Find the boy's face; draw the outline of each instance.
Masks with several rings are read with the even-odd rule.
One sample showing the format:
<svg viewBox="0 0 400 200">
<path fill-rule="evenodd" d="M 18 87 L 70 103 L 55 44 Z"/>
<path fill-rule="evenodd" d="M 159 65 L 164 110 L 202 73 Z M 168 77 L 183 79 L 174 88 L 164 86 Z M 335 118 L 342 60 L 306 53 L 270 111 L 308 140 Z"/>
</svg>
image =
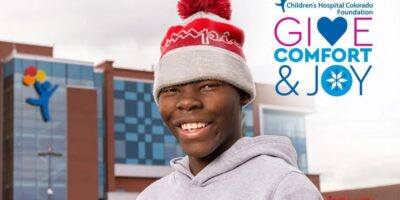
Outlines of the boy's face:
<svg viewBox="0 0 400 200">
<path fill-rule="evenodd" d="M 183 85 L 179 85 L 165 88 L 161 90 L 159 97 L 159 107 L 161 115 L 164 121 L 181 145 L 183 149 L 189 156 L 197 158 L 204 158 L 214 152 L 222 152 L 230 147 L 241 135 L 241 107 L 245 100 L 241 100 L 238 90 L 229 84 L 220 81 L 212 80 L 205 80 Z"/>
</svg>

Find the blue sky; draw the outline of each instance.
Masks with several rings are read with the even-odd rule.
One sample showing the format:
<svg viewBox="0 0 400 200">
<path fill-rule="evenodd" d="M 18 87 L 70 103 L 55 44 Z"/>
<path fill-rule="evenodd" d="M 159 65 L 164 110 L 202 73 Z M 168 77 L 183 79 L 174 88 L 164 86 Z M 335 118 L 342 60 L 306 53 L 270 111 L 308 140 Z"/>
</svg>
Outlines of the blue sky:
<svg viewBox="0 0 400 200">
<path fill-rule="evenodd" d="M 375 7 L 371 31 L 368 37 L 374 44 L 370 65 L 374 65 L 364 84 L 364 96 L 358 96 L 355 86 L 345 97 L 335 98 L 322 93 L 315 98 L 316 112 L 307 117 L 307 135 L 310 173 L 320 173 L 322 190 L 331 190 L 374 186 L 400 183 L 400 109 L 400 70 L 397 52 L 400 42 L 400 15 L 395 8 L 400 6 L 399 2 L 394 0 L 384 1 L 371 0 Z M 159 45 L 168 27 L 181 21 L 176 12 L 176 0 L 148 0 L 144 1 L 132 0 L 118 0 L 114 1 L 96 0 L 69 1 L 65 0 L 23 0 L 9 1 L 1 0 L 2 10 L 0 14 L 0 40 L 50 45 L 55 47 L 55 57 L 87 61 L 98 63 L 106 59 L 114 60 L 117 66 L 149 70 L 159 56 Z M 273 5 L 275 2 L 268 0 L 258 0 L 246 1 L 232 0 L 232 22 L 246 31 L 245 55 L 257 82 L 275 84 L 278 80 L 276 62 L 273 58 L 273 52 L 278 46 L 273 35 L 273 29 L 276 22 L 284 16 L 279 8 Z M 303 19 L 309 16 L 313 18 L 331 14 L 322 11 L 309 12 L 289 10 L 285 13 Z M 309 80 L 313 68 L 301 67 L 296 76 L 299 80 Z M 352 35 L 344 35 L 343 44 L 349 44 Z M 320 36 L 314 35 L 315 44 L 325 42 Z M 304 88 L 312 88 L 312 84 L 305 84 Z"/>
</svg>

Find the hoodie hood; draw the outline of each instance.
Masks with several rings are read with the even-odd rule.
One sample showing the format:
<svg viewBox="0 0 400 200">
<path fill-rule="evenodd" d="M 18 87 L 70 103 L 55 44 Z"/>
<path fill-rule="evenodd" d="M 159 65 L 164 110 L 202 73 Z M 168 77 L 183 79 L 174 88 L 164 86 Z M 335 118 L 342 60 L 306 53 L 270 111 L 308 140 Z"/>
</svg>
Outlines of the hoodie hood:
<svg viewBox="0 0 400 200">
<path fill-rule="evenodd" d="M 297 155 L 295 150 L 290 141 L 287 137 L 281 136 L 261 135 L 263 136 L 251 137 L 244 137 L 239 140 L 227 150 L 215 159 L 203 169 L 195 176 L 191 172 L 189 166 L 189 160 L 188 156 L 173 159 L 170 163 L 173 168 L 178 172 L 183 174 L 188 177 L 191 182 L 196 185 L 202 185 L 207 181 L 217 176 L 234 169 L 240 165 L 258 156 L 265 155 L 280 158 L 290 165 L 297 168 Z"/>
</svg>

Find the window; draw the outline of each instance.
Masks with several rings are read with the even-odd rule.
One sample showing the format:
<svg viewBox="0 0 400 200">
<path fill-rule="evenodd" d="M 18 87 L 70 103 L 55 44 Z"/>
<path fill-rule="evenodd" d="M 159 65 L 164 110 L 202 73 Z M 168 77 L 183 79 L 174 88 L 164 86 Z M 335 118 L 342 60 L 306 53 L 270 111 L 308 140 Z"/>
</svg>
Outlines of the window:
<svg viewBox="0 0 400 200">
<path fill-rule="evenodd" d="M 80 67 L 79 65 L 69 64 L 67 66 L 67 73 L 68 79 L 80 79 Z"/>
<path fill-rule="evenodd" d="M 94 80 L 94 75 L 93 68 L 89 66 L 82 66 L 81 69 L 82 71 L 80 72 L 82 72 L 81 76 L 82 74 L 81 78 L 85 80 L 90 80 L 90 81 Z"/>
<path fill-rule="evenodd" d="M 125 154 L 121 153 L 122 149 L 116 149 L 116 163 L 128 164 L 155 165 L 168 165 L 170 159 L 175 157 L 184 155 L 174 137 L 164 125 L 157 106 L 152 97 L 152 83 L 114 79 L 114 114 L 115 120 L 114 125 L 116 133 L 115 142 L 119 145 L 124 144 Z"/>
<path fill-rule="evenodd" d="M 10 61 L 4 65 L 4 72 L 3 70 L 4 75 L 3 76 L 4 78 L 9 76 L 13 74 L 14 72 L 14 59 Z"/>
<path fill-rule="evenodd" d="M 53 63 L 52 74 L 52 76 L 57 77 L 61 77 L 65 79 L 66 71 L 66 64 L 58 63 Z"/>
<path fill-rule="evenodd" d="M 125 158 L 126 156 L 126 147 L 125 145 L 126 143 L 122 141 L 116 141 L 115 144 L 115 154 L 117 158 Z"/>
<path fill-rule="evenodd" d="M 114 89 L 117 90 L 124 90 L 124 82 L 121 80 L 115 80 L 114 83 Z"/>
<path fill-rule="evenodd" d="M 242 134 L 245 136 L 249 137 L 254 136 L 254 130 L 253 115 L 252 104 L 249 104 L 243 109 L 242 114 Z"/>
<path fill-rule="evenodd" d="M 52 64 L 49 62 L 41 61 L 37 61 L 37 65 L 36 67 L 41 70 L 45 72 L 46 73 L 46 77 L 51 77 L 52 73 L 51 74 L 52 70 Z M 29 66 L 25 66 L 23 67 L 27 67 Z"/>
<path fill-rule="evenodd" d="M 289 137 L 298 155 L 298 166 L 303 172 L 307 172 L 308 168 L 307 159 L 306 140 L 305 129 L 305 113 L 282 111 L 264 108 L 262 108 L 261 113 L 261 133 L 267 135 L 278 135 L 285 136 Z"/>
<path fill-rule="evenodd" d="M 260 119 L 262 119 L 262 134 L 281 135 L 291 137 L 305 137 L 305 123 L 304 114 L 300 113 L 292 112 L 288 112 L 266 109 L 262 109 L 262 115 Z"/>
<path fill-rule="evenodd" d="M 94 78 L 95 76 L 95 85 L 99 87 L 102 87 L 103 85 L 103 74 L 101 73 L 95 73 Z"/>
</svg>

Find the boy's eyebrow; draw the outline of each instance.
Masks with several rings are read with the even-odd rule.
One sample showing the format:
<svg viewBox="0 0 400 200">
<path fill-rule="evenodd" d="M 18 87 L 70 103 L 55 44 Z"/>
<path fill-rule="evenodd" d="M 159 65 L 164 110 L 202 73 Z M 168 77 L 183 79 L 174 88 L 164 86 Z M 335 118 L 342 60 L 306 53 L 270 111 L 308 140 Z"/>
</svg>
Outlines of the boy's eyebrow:
<svg viewBox="0 0 400 200">
<path fill-rule="evenodd" d="M 173 85 L 165 87 L 164 88 L 159 91 L 161 91 L 168 88 L 175 87 L 182 87 L 190 84 L 194 84 L 205 81 L 217 81 L 223 83 L 222 81 L 213 79 L 201 79 L 203 80 L 198 80 L 189 82 L 181 83 L 182 84 Z"/>
</svg>

